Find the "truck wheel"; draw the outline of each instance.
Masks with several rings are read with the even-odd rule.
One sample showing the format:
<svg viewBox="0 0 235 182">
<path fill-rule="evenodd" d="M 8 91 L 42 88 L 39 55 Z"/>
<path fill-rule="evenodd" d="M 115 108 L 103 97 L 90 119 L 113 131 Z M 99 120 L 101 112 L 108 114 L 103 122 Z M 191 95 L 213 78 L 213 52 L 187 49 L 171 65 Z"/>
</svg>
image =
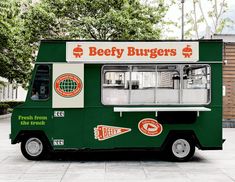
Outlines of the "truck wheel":
<svg viewBox="0 0 235 182">
<path fill-rule="evenodd" d="M 24 157 L 28 159 L 29 160 L 39 160 L 44 159 L 48 150 L 47 151 L 46 143 L 41 137 L 35 136 L 31 136 L 24 138 L 21 143 L 21 151 Z"/>
<path fill-rule="evenodd" d="M 169 143 L 167 148 L 167 152 L 170 159 L 173 161 L 183 162 L 188 161 L 192 158 L 195 152 L 195 146 L 194 142 L 190 139 L 185 137 L 175 137 L 177 138 L 173 138 Z"/>
</svg>

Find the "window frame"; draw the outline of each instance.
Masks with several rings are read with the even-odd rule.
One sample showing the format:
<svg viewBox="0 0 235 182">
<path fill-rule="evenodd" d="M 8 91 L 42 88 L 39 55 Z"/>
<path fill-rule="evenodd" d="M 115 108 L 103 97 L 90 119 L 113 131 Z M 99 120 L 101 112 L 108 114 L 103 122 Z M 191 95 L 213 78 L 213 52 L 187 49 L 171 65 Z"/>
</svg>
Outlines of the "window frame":
<svg viewBox="0 0 235 182">
<path fill-rule="evenodd" d="M 211 64 L 195 63 L 187 63 L 173 64 L 165 63 L 167 64 L 162 63 L 150 64 L 140 64 L 134 63 L 132 64 L 118 64 L 112 65 L 114 64 L 108 64 L 102 65 L 101 72 L 101 88 L 100 86 L 101 94 L 101 101 L 102 105 L 107 106 L 156 106 L 165 105 L 163 106 L 171 105 L 182 106 L 195 105 L 200 106 L 204 105 L 208 105 L 211 103 L 212 81 L 211 82 L 212 74 Z M 179 102 L 177 103 L 157 103 L 155 100 L 156 100 L 156 92 L 157 86 L 154 87 L 154 100 L 155 102 L 149 103 L 131 103 L 131 93 L 132 89 L 131 87 L 132 85 L 129 86 L 128 103 L 129 104 L 110 104 L 104 103 L 103 89 L 104 79 L 105 71 L 104 73 L 104 68 L 107 67 L 116 67 L 114 66 L 121 67 L 128 67 L 129 69 L 128 68 L 130 75 L 130 79 L 131 81 L 132 67 L 135 66 L 151 66 L 151 65 L 156 67 L 155 72 L 155 73 L 157 73 L 157 66 L 161 66 L 162 65 L 166 66 L 179 65 L 180 69 L 179 71 L 177 69 L 177 72 L 179 72 L 180 80 L 179 87 Z M 206 103 L 182 103 L 183 91 L 184 82 L 183 81 L 183 67 L 186 65 L 200 65 L 204 66 L 209 67 L 210 73 L 209 78 L 210 76 L 210 81 L 209 85 L 210 85 L 208 94 L 208 102 Z M 110 71 L 115 73 L 115 69 L 114 69 Z M 156 80 L 157 78 L 157 74 L 156 74 L 155 75 Z M 171 70 L 167 71 L 169 72 L 173 71 Z M 120 70 L 116 71 L 119 72 L 119 71 Z"/>
<path fill-rule="evenodd" d="M 39 64 L 34 66 L 37 66 L 35 69 L 35 74 L 34 72 L 33 79 L 31 85 L 30 92 L 28 92 L 28 96 L 31 101 L 36 102 L 44 102 L 50 100 L 51 94 L 50 84 L 51 82 L 51 67 L 47 64 Z M 38 70 L 38 66 L 39 68 L 41 66 L 47 66 L 48 68 L 49 73 L 48 86 L 48 97 L 45 99 L 41 99 L 35 100 L 31 98 L 32 96 L 32 91 L 35 79 L 36 79 L 36 75 Z"/>
</svg>

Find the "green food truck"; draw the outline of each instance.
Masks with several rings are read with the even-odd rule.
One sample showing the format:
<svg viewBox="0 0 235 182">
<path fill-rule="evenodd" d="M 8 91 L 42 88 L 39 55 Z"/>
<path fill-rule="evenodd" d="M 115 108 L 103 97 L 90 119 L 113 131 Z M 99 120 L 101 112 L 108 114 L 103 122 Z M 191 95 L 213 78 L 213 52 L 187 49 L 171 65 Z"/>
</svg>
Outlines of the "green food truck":
<svg viewBox="0 0 235 182">
<path fill-rule="evenodd" d="M 12 115 L 10 140 L 12 144 L 21 143 L 22 154 L 29 160 L 39 160 L 44 158 L 49 151 L 68 150 L 155 150 L 164 151 L 173 161 L 188 161 L 194 154 L 196 147 L 202 150 L 221 150 L 223 141 L 222 134 L 222 40 L 168 41 L 123 41 L 59 40 L 42 40 L 40 46 L 33 72 L 31 82 L 25 103 L 15 108 Z"/>
</svg>

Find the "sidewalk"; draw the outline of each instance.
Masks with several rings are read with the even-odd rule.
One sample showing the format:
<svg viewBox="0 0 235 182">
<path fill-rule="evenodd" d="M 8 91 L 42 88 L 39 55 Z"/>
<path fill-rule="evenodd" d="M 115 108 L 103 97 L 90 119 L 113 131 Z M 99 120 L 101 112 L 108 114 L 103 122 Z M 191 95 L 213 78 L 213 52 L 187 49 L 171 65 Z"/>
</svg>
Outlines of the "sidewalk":
<svg viewBox="0 0 235 182">
<path fill-rule="evenodd" d="M 0 121 L 4 119 L 10 119 L 12 114 L 10 113 L 8 114 L 0 115 Z"/>
<path fill-rule="evenodd" d="M 68 182 L 115 182 L 119 181 L 124 182 L 154 182 L 158 181 L 181 182 L 233 182 L 235 181 L 235 129 L 229 128 L 223 129 L 226 140 L 224 144 L 224 150 L 220 151 L 201 151 L 197 150 L 194 158 L 190 162 L 182 163 L 176 163 L 163 161 L 158 157 L 158 153 L 151 153 L 143 152 L 138 154 L 133 152 L 125 153 L 102 153 L 91 153 L 88 156 L 82 153 L 77 153 L 74 155 L 80 155 L 78 160 L 77 158 L 62 161 L 57 158 L 56 160 L 44 161 L 29 161 L 24 158 L 20 151 L 20 145 L 11 145 L 9 140 L 10 126 L 9 118 L 1 120 L 0 125 L 0 182 Z M 126 154 L 129 156 L 122 156 Z"/>
</svg>

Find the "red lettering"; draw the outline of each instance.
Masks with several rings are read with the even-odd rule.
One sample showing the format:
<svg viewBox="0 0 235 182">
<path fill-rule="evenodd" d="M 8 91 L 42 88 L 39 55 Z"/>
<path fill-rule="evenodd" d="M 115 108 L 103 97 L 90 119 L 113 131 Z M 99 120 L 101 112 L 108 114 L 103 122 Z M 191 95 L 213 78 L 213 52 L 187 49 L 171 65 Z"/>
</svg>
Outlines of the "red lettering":
<svg viewBox="0 0 235 182">
<path fill-rule="evenodd" d="M 176 49 L 171 49 L 170 55 L 172 56 L 176 56 Z"/>
<path fill-rule="evenodd" d="M 110 56 L 111 52 L 111 50 L 110 49 L 106 49 L 105 48 L 104 53 L 106 56 Z"/>
<path fill-rule="evenodd" d="M 114 56 L 115 56 L 116 47 L 112 47 L 112 49 L 111 53 L 112 51 L 111 55 Z"/>
<path fill-rule="evenodd" d="M 89 56 L 95 56 L 96 54 L 96 47 L 89 47 Z"/>
<path fill-rule="evenodd" d="M 141 56 L 141 52 L 140 49 L 135 49 L 136 56 Z"/>
<path fill-rule="evenodd" d="M 157 54 L 158 52 L 158 56 L 163 56 L 164 52 L 164 50 L 162 49 L 158 49 L 158 50 Z"/>
<path fill-rule="evenodd" d="M 151 49 L 149 50 L 150 52 L 150 58 L 155 58 L 159 55 L 157 55 L 157 51 L 158 51 L 156 47 L 155 49 Z"/>
<path fill-rule="evenodd" d="M 121 58 L 124 51 L 124 49 L 117 49 L 117 58 Z"/>
<path fill-rule="evenodd" d="M 169 54 L 171 51 L 171 49 L 164 49 L 164 56 L 169 56 Z"/>
<path fill-rule="evenodd" d="M 144 49 L 144 56 L 148 56 L 149 50 L 150 49 Z"/>
<path fill-rule="evenodd" d="M 177 52 L 176 53 L 176 49 L 159 49 L 155 48 L 149 49 L 145 49 L 132 47 L 128 47 L 127 56 L 148 56 L 151 58 L 156 58 L 159 56 L 176 56 Z M 98 49 L 95 47 L 89 47 L 89 56 L 116 56 L 117 58 L 121 58 L 124 52 L 124 49 L 120 49 L 115 47 L 113 47 L 110 49 Z"/>
<path fill-rule="evenodd" d="M 104 54 L 104 50 L 102 49 L 98 49 L 97 53 L 100 57 L 101 56 Z"/>
<path fill-rule="evenodd" d="M 135 48 L 133 47 L 128 47 L 128 56 L 134 56 L 135 54 Z"/>
</svg>

